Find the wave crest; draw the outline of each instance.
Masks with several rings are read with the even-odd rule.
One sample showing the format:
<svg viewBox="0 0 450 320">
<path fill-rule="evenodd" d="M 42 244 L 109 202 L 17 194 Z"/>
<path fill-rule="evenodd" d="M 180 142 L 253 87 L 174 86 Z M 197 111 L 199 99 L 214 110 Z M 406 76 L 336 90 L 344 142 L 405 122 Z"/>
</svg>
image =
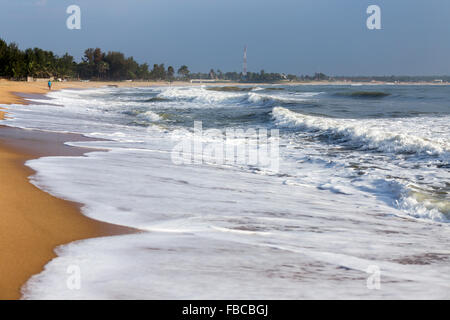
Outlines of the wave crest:
<svg viewBox="0 0 450 320">
<path fill-rule="evenodd" d="M 308 131 L 317 131 L 328 136 L 340 139 L 344 138 L 357 147 L 363 149 L 374 149 L 380 151 L 391 153 L 404 153 L 428 155 L 443 155 L 447 157 L 450 152 L 450 146 L 443 141 L 436 141 L 429 138 L 414 135 L 407 131 L 402 131 L 402 127 L 398 125 L 398 122 L 387 124 L 386 120 L 382 126 L 379 121 L 359 119 L 335 119 L 299 114 L 282 107 L 274 107 L 272 113 L 276 125 L 281 127 L 292 128 Z"/>
</svg>

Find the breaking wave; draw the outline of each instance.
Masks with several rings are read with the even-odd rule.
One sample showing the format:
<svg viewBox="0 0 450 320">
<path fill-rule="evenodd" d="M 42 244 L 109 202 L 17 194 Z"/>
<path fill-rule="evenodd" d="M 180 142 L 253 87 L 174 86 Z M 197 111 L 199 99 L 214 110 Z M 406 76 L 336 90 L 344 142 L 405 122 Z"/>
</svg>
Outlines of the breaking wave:
<svg viewBox="0 0 450 320">
<path fill-rule="evenodd" d="M 273 106 L 277 104 L 296 104 L 311 100 L 314 97 L 322 93 L 320 92 L 301 92 L 280 94 L 281 90 L 274 90 L 279 92 L 275 94 L 271 94 L 267 92 L 274 91 L 264 88 L 212 87 L 190 87 L 188 88 L 172 88 L 166 89 L 157 95 L 156 99 L 163 99 L 175 101 L 192 102 L 203 105 L 206 104 L 210 106 L 218 106 L 238 104 L 263 105 L 268 105 Z"/>
<path fill-rule="evenodd" d="M 312 131 L 337 139 L 344 139 L 344 142 L 350 142 L 356 147 L 365 150 L 374 150 L 391 153 L 401 153 L 440 156 L 448 158 L 450 151 L 448 140 L 440 139 L 435 140 L 431 137 L 417 135 L 412 133 L 415 131 L 411 124 L 400 121 L 385 121 L 382 123 L 376 120 L 356 119 L 335 119 L 301 114 L 294 112 L 282 107 L 276 107 L 271 111 L 276 124 L 281 127 L 299 129 L 299 130 Z"/>
</svg>

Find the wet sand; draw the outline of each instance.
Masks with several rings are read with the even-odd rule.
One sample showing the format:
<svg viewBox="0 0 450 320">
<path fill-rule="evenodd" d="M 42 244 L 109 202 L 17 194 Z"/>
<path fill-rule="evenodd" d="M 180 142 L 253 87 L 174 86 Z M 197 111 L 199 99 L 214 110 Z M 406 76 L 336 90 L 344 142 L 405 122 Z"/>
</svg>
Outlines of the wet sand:
<svg viewBox="0 0 450 320">
<path fill-rule="evenodd" d="M 68 134 L 58 134 L 12 128 L 0 126 L 0 269 L 0 299 L 17 299 L 21 297 L 21 288 L 32 275 L 41 272 L 46 263 L 55 257 L 54 249 L 58 246 L 77 240 L 103 236 L 109 236 L 134 232 L 134 230 L 93 220 L 82 215 L 80 211 L 80 205 L 54 197 L 32 185 L 28 179 L 34 172 L 23 164 L 27 161 L 44 156 L 81 156 L 89 150 L 65 146 L 63 142 L 85 140 L 83 136 Z M 18 87 L 10 86 L 6 92 L 0 84 L 0 103 L 24 103 L 23 99 L 12 94 L 23 89 L 20 82 Z M 43 92 L 41 87 L 27 87 L 26 93 L 38 94 Z"/>
</svg>

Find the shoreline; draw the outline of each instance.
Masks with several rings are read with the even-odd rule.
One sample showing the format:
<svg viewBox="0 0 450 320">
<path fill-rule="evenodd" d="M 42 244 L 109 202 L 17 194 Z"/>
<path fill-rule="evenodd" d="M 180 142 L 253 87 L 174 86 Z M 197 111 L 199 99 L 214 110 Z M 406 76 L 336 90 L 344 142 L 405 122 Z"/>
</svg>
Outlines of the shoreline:
<svg viewBox="0 0 450 320">
<path fill-rule="evenodd" d="M 0 203 L 1 207 L 0 216 L 3 222 L 0 226 L 0 258 L 3 262 L 0 266 L 0 299 L 19 299 L 21 295 L 21 288 L 31 276 L 41 272 L 44 266 L 56 256 L 54 248 L 78 240 L 131 233 L 140 231 L 125 227 L 113 225 L 88 218 L 81 213 L 82 204 L 71 202 L 54 197 L 30 183 L 29 178 L 35 171 L 24 165 L 26 161 L 47 156 L 81 156 L 93 150 L 66 146 L 63 143 L 69 141 L 92 140 L 81 135 L 26 130 L 0 125 L 0 163 L 3 169 L 0 175 Z M 46 83 L 9 82 L 0 80 L 0 118 L 8 115 L 9 107 L 3 104 L 27 104 L 26 98 L 40 97 L 48 92 Z M 115 84 L 111 82 L 70 82 L 66 83 L 55 83 L 54 90 L 65 89 L 82 89 L 102 87 Z M 123 82 L 116 85 L 123 87 L 136 87 L 169 85 L 162 83 Z M 198 84 L 172 83 L 173 86 L 189 85 L 196 86 L 210 85 L 223 86 L 246 86 L 259 84 L 227 83 Z M 300 85 L 338 85 L 332 82 L 304 83 Z M 284 85 L 299 85 L 294 83 L 287 83 Z M 367 84 L 363 85 L 384 85 L 382 84 Z M 347 83 L 343 85 L 355 84 Z"/>
<path fill-rule="evenodd" d="M 130 228 L 101 222 L 84 216 L 81 211 L 82 204 L 75 203 L 57 198 L 34 186 L 28 179 L 36 172 L 25 165 L 26 161 L 47 156 L 81 156 L 93 150 L 66 146 L 64 142 L 71 141 L 90 140 L 80 135 L 56 133 L 26 130 L 4 126 L 0 126 L 0 164 L 2 168 L 0 175 L 0 204 L 1 208 L 0 241 L 0 300 L 20 299 L 22 295 L 21 288 L 31 276 L 41 272 L 46 264 L 56 257 L 55 248 L 61 245 L 84 239 L 133 233 L 139 231 Z M 0 80 L 0 104 L 21 104 L 26 103 L 25 99 L 15 94 L 17 92 L 28 94 L 42 94 L 47 92 L 46 84 L 6 83 Z M 3 106 L 0 111 L 0 119 L 7 115 L 7 108 Z M 56 86 L 62 89 L 70 86 Z"/>
</svg>

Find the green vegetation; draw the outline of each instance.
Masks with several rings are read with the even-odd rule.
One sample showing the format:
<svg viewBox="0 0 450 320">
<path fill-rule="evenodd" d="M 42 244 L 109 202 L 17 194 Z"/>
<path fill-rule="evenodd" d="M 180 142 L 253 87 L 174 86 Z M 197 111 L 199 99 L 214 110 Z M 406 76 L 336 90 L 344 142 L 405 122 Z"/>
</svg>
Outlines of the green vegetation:
<svg viewBox="0 0 450 320">
<path fill-rule="evenodd" d="M 67 53 L 62 56 L 55 55 L 52 51 L 47 51 L 37 48 L 21 51 L 15 43 L 8 44 L 0 38 L 0 77 L 4 77 L 12 79 L 21 80 L 26 79 L 28 76 L 38 78 L 47 78 L 52 77 L 66 79 L 112 80 L 132 80 L 136 79 L 145 80 L 174 80 L 174 69 L 171 65 L 166 70 L 163 64 L 155 64 L 150 71 L 147 63 L 140 64 L 135 61 L 133 57 L 126 57 L 123 53 L 112 51 L 105 53 L 99 48 L 90 48 L 85 51 L 81 62 L 77 63 L 74 58 Z"/>
<path fill-rule="evenodd" d="M 258 73 L 249 72 L 246 76 L 237 72 L 227 72 L 211 69 L 209 73 L 192 73 L 186 65 L 182 65 L 177 71 L 178 77 L 176 77 L 174 67 L 170 66 L 166 69 L 164 64 L 154 64 L 151 71 L 147 63 L 140 64 L 131 57 L 126 57 L 123 53 L 115 51 L 104 52 L 99 48 L 90 48 L 86 50 L 80 62 L 76 62 L 73 56 L 67 53 L 62 56 L 58 56 L 51 51 L 46 51 L 38 48 L 22 50 L 14 43 L 8 44 L 0 38 L 0 77 L 18 80 L 23 80 L 28 77 L 41 78 L 48 78 L 52 77 L 64 79 L 73 79 L 113 81 L 128 80 L 164 80 L 168 81 L 181 80 L 202 79 L 231 81 L 249 83 L 275 83 L 280 81 L 315 80 L 324 80 L 329 78 L 325 75 L 317 73 L 314 77 L 304 76 L 300 78 L 294 75 L 287 75 L 279 73 L 267 73 L 263 70 Z M 227 89 L 219 89 L 223 91 L 237 91 L 236 87 Z"/>
<path fill-rule="evenodd" d="M 300 79 L 294 75 L 287 75 L 280 73 L 266 73 L 263 69 L 258 73 L 248 72 L 245 77 L 242 73 L 234 72 L 228 72 L 224 73 L 220 70 L 216 71 L 212 70 L 208 73 L 190 73 L 190 79 L 211 79 L 231 81 L 237 82 L 258 83 L 275 83 L 281 81 L 296 81 Z"/>
<path fill-rule="evenodd" d="M 56 56 L 53 52 L 44 50 L 37 48 L 21 51 L 15 43 L 8 44 L 0 39 L 0 76 L 17 79 L 26 78 L 27 76 L 42 77 L 46 77 L 55 76 L 60 77 L 71 73 L 74 67 L 73 57 L 67 54 L 61 57 Z"/>
<path fill-rule="evenodd" d="M 185 65 L 181 66 L 178 70 L 178 74 L 182 76 L 185 80 L 189 79 L 189 76 L 190 72 L 187 66 Z"/>
<path fill-rule="evenodd" d="M 60 57 L 52 52 L 37 48 L 32 48 L 20 50 L 17 44 L 13 43 L 8 44 L 0 38 L 0 77 L 19 80 L 23 80 L 28 77 L 41 78 L 48 78 L 52 77 L 64 79 L 73 79 L 113 81 L 130 80 L 163 80 L 167 81 L 201 79 L 224 81 L 231 81 L 245 83 L 273 83 L 289 81 L 300 81 L 304 82 L 329 80 L 331 81 L 368 82 L 378 81 L 387 82 L 413 82 L 424 81 L 429 82 L 436 81 L 450 82 L 450 76 L 380 76 L 370 77 L 366 76 L 356 77 L 335 77 L 331 78 L 322 73 L 316 73 L 312 76 L 306 75 L 297 76 L 292 74 L 274 73 L 266 73 L 263 69 L 259 73 L 249 72 L 245 76 L 241 73 L 235 72 L 224 72 L 212 69 L 207 73 L 192 73 L 187 65 L 183 65 L 177 70 L 172 66 L 166 67 L 162 64 L 154 64 L 151 70 L 148 64 L 136 62 L 133 57 L 126 57 L 123 53 L 115 51 L 104 52 L 99 48 L 90 48 L 86 50 L 80 62 L 76 61 L 73 56 L 66 53 Z M 354 97 L 381 97 L 385 95 L 376 93 L 355 93 Z M 231 91 L 238 91 L 234 87 L 225 88 L 210 88 L 210 90 Z"/>
</svg>

